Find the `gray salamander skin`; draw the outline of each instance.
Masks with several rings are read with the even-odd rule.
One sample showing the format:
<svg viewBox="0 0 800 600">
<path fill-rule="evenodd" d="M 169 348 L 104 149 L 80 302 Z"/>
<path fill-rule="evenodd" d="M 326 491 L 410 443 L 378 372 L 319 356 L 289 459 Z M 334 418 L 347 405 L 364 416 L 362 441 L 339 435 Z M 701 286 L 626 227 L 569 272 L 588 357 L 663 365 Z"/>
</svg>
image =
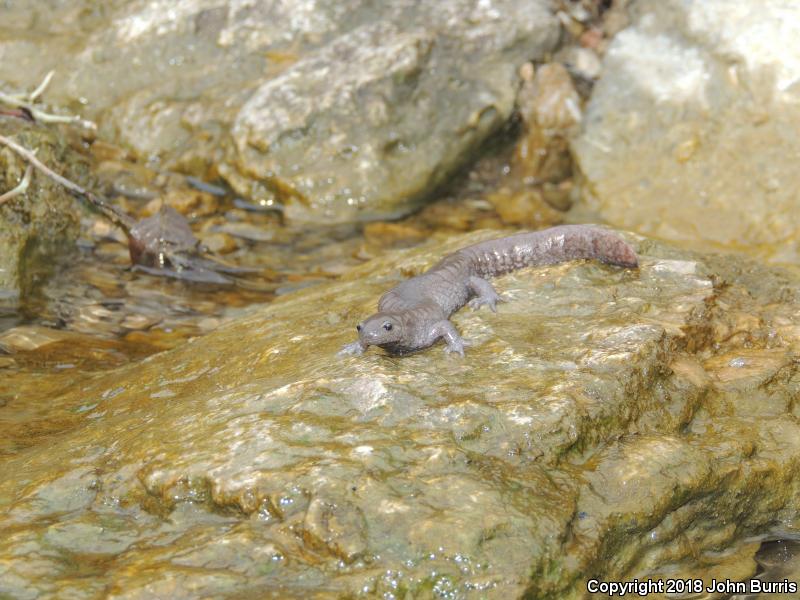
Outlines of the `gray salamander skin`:
<svg viewBox="0 0 800 600">
<path fill-rule="evenodd" d="M 441 338 L 446 342 L 446 351 L 464 354 L 464 342 L 448 318 L 467 303 L 475 309 L 485 304 L 493 311 L 500 298 L 487 279 L 529 266 L 549 265 L 577 259 L 594 259 L 610 264 L 630 268 L 638 268 L 638 260 L 634 249 L 615 233 L 590 225 L 565 225 L 535 232 L 518 234 L 469 246 L 447 256 L 427 272 L 403 282 L 383 295 L 378 304 L 378 312 L 358 325 L 359 340 L 344 347 L 340 354 L 361 354 L 371 345 L 379 346 L 391 354 L 405 354 L 429 347 Z"/>
</svg>

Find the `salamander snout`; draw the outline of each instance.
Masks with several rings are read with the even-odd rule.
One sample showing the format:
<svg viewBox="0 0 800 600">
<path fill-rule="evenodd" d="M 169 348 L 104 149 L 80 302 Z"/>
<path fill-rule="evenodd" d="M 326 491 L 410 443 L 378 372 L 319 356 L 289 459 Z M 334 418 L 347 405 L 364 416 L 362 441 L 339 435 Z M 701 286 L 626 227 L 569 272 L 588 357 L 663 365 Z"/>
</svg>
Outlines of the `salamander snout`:
<svg viewBox="0 0 800 600">
<path fill-rule="evenodd" d="M 377 313 L 356 326 L 361 342 L 366 345 L 380 345 L 400 341 L 402 338 L 402 328 L 400 322 L 392 315 L 385 313 Z"/>
</svg>

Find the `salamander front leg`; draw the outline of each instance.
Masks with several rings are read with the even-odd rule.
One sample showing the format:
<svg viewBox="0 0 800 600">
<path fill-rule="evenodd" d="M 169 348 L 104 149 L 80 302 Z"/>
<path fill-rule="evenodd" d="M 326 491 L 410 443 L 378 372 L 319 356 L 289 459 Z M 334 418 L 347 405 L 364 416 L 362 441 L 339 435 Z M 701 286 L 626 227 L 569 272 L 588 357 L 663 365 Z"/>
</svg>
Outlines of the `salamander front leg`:
<svg viewBox="0 0 800 600">
<path fill-rule="evenodd" d="M 494 312 L 496 312 L 496 303 L 503 300 L 502 298 L 488 281 L 482 278 L 475 276 L 471 276 L 468 283 L 469 289 L 476 297 L 469 301 L 468 305 L 475 310 L 479 309 L 483 305 L 487 305 Z"/>
<path fill-rule="evenodd" d="M 443 338 L 446 343 L 445 352 L 455 352 L 464 357 L 464 341 L 450 321 L 446 320 L 442 320 L 433 325 L 431 330 L 432 340 L 434 341 L 439 338 Z"/>
</svg>

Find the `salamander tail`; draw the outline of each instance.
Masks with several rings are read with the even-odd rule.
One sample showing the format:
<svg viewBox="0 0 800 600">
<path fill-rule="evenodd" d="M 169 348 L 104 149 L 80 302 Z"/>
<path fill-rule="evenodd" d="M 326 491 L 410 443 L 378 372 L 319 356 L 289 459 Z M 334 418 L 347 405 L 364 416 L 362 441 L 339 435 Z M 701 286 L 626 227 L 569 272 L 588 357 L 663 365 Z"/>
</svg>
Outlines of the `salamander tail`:
<svg viewBox="0 0 800 600">
<path fill-rule="evenodd" d="M 628 268 L 638 268 L 639 264 L 637 255 L 633 247 L 616 234 L 604 231 L 599 237 L 596 257 L 603 262 Z"/>
</svg>

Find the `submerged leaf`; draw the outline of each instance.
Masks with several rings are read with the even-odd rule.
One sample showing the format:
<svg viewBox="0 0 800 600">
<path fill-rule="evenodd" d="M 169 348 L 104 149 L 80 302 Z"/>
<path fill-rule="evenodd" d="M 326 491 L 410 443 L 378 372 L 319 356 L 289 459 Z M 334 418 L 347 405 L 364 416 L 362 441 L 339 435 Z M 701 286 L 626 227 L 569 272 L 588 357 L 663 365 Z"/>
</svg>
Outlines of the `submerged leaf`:
<svg viewBox="0 0 800 600">
<path fill-rule="evenodd" d="M 155 275 L 171 277 L 188 281 L 226 285 L 234 283 L 233 279 L 222 274 L 241 274 L 258 272 L 258 270 L 228 265 L 206 254 L 206 250 L 192 232 L 186 219 L 171 206 L 162 206 L 161 210 L 153 216 L 143 219 L 130 228 L 129 237 L 129 250 L 131 259 L 136 269 Z"/>
<path fill-rule="evenodd" d="M 169 206 L 163 206 L 157 214 L 139 221 L 130 229 L 129 238 L 129 247 L 132 263 L 147 266 L 158 266 L 163 267 L 172 262 L 170 256 L 179 252 L 196 251 L 198 242 L 185 218 L 173 208 Z"/>
</svg>

